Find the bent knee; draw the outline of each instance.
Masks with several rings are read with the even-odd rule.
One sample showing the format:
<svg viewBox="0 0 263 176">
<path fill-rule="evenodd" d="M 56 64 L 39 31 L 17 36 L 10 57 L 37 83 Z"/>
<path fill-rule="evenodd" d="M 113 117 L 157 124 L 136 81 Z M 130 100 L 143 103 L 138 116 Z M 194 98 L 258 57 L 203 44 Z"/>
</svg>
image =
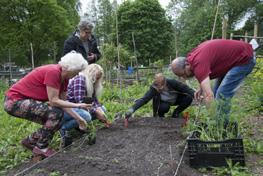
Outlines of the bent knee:
<svg viewBox="0 0 263 176">
<path fill-rule="evenodd" d="M 55 119 L 61 121 L 63 117 L 64 113 L 64 111 L 60 108 L 56 107 L 52 107 L 51 112 L 50 110 L 49 115 L 53 117 Z"/>
</svg>

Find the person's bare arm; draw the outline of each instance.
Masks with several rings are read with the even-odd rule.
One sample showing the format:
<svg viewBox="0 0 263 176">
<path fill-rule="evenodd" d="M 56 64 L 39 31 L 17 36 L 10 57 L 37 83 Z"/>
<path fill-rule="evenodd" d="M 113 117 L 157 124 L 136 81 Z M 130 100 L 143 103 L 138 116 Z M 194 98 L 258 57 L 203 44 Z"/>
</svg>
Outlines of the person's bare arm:
<svg viewBox="0 0 263 176">
<path fill-rule="evenodd" d="M 80 103 L 74 103 L 63 100 L 60 98 L 59 97 L 59 90 L 56 89 L 51 87 L 47 86 L 47 91 L 49 103 L 52 106 L 64 108 L 80 108 L 87 109 L 92 106 L 90 104 Z"/>
<path fill-rule="evenodd" d="M 214 99 L 214 95 L 210 85 L 210 78 L 208 77 L 206 78 L 202 81 L 200 85 L 201 85 L 201 90 L 203 91 L 204 95 L 205 101 L 207 104 L 211 103 Z"/>
<path fill-rule="evenodd" d="M 62 100 L 66 98 L 66 94 L 64 91 L 60 96 L 62 98 L 59 98 L 59 91 L 57 89 L 47 86 L 47 90 L 49 102 L 50 105 L 53 106 L 60 107 L 78 122 L 79 126 L 80 129 L 85 130 L 86 128 L 86 121 L 80 116 L 71 109 L 74 108 L 83 108 L 87 109 L 91 106 L 90 104 L 80 103 L 72 103 L 64 100 Z"/>
</svg>

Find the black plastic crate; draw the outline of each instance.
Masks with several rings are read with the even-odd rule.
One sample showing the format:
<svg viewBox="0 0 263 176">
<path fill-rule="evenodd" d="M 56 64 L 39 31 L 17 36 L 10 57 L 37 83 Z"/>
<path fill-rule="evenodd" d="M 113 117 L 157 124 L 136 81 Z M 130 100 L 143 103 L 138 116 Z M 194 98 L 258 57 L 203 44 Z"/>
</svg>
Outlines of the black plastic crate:
<svg viewBox="0 0 263 176">
<path fill-rule="evenodd" d="M 233 164 L 238 163 L 242 166 L 245 166 L 244 150 L 243 143 L 243 138 L 239 137 L 233 139 L 229 139 L 220 141 L 204 141 L 200 140 L 200 134 L 198 131 L 194 131 L 192 135 L 187 138 L 188 151 L 189 157 L 190 166 L 196 168 L 200 168 L 204 167 L 205 168 L 218 167 L 227 166 L 227 159 L 231 159 Z"/>
</svg>

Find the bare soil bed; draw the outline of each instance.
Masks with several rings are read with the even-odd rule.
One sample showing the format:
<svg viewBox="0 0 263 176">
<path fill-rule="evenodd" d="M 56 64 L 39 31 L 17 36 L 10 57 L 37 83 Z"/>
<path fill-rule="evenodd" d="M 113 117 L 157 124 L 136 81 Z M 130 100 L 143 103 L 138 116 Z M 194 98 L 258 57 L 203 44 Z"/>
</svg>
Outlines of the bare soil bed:
<svg viewBox="0 0 263 176">
<path fill-rule="evenodd" d="M 37 175 L 44 176 L 56 173 L 63 175 L 85 176 L 89 175 L 94 176 L 149 176 L 153 175 L 164 176 L 173 176 L 175 172 L 184 148 L 185 140 L 185 136 L 181 136 L 181 124 L 183 123 L 183 119 L 172 119 L 168 118 L 163 120 L 159 118 L 139 118 L 135 119 L 131 119 L 128 129 L 124 127 L 123 120 L 116 121 L 110 129 L 100 129 L 97 133 L 97 137 L 96 144 L 92 145 L 88 145 L 84 138 L 66 150 L 60 152 L 54 156 L 51 157 L 38 163 L 32 167 L 33 163 L 31 162 L 25 163 L 8 173 L 8 175 L 13 175 L 20 173 L 19 175 Z M 185 156 L 182 163 L 177 176 L 194 176 L 203 175 L 188 166 L 188 158 Z M 31 165 L 31 168 L 26 171 L 21 173 L 25 168 L 29 168 Z"/>
</svg>

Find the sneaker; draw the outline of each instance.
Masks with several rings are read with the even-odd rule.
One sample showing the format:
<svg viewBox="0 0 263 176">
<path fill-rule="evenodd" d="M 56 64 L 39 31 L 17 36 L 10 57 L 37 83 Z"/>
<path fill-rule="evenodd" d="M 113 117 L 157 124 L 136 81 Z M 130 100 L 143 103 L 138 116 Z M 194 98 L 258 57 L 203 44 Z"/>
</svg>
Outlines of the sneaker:
<svg viewBox="0 0 263 176">
<path fill-rule="evenodd" d="M 21 144 L 26 148 L 32 151 L 36 144 L 35 143 L 31 143 L 29 139 L 29 137 L 27 137 L 21 141 Z"/>
<path fill-rule="evenodd" d="M 56 151 L 50 148 L 41 149 L 36 146 L 33 148 L 33 154 L 36 156 L 41 156 L 45 158 L 49 157 L 55 154 L 56 152 Z"/>
</svg>

